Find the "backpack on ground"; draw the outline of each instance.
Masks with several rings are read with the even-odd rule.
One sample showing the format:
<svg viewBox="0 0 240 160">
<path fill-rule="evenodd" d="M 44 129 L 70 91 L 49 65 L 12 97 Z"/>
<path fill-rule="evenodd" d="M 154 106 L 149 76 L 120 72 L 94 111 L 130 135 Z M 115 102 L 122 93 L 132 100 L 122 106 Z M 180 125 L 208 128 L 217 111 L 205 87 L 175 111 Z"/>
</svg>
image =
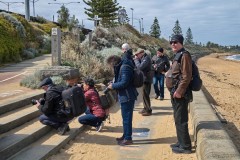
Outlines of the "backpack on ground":
<svg viewBox="0 0 240 160">
<path fill-rule="evenodd" d="M 190 90 L 195 91 L 199 91 L 201 89 L 202 85 L 202 79 L 200 77 L 199 70 L 195 62 L 192 60 L 192 79 L 189 85 Z M 181 54 L 176 59 L 178 62 L 179 63 L 181 62 L 182 54 L 187 53 L 189 52 L 181 52 Z"/>
<path fill-rule="evenodd" d="M 140 69 L 131 67 L 130 65 L 124 64 L 120 67 L 122 68 L 122 66 L 126 66 L 132 69 L 133 69 L 134 73 L 133 74 L 133 85 L 137 88 L 142 87 L 144 83 L 144 74 Z"/>
<path fill-rule="evenodd" d="M 85 112 L 87 107 L 86 108 L 85 97 L 82 88 L 78 86 L 72 86 L 72 87 L 67 89 L 63 91 L 62 92 L 62 98 L 65 106 L 65 110 L 64 111 L 67 116 L 72 117 L 76 117 L 84 113 Z"/>
</svg>

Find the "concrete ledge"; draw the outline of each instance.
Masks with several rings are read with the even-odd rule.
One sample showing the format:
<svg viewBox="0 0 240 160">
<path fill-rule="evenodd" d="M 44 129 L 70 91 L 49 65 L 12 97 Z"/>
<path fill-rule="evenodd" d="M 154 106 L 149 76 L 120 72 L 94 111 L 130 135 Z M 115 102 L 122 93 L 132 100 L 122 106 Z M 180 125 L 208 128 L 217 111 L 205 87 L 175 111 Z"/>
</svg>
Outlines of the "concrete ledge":
<svg viewBox="0 0 240 160">
<path fill-rule="evenodd" d="M 217 117 L 215 113 L 207 100 L 203 92 L 199 91 L 200 92 L 194 92 L 193 95 L 194 99 L 192 103 L 190 103 L 190 114 L 192 121 L 194 132 L 194 139 L 196 147 L 196 154 L 199 160 L 240 160 L 240 155 L 236 147 L 227 133 L 224 129 L 220 121 Z"/>
</svg>

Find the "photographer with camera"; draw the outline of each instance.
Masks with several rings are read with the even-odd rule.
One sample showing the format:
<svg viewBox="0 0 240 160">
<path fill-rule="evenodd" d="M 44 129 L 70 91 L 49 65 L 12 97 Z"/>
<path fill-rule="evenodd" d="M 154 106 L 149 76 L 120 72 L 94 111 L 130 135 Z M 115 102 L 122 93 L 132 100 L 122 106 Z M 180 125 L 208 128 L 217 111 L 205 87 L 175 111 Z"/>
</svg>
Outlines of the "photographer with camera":
<svg viewBox="0 0 240 160">
<path fill-rule="evenodd" d="M 61 94 L 64 89 L 62 86 L 58 86 L 54 85 L 51 79 L 52 78 L 45 78 L 43 81 L 42 80 L 38 86 L 40 88 L 47 92 L 44 93 L 44 98 L 42 98 L 38 100 L 32 100 L 32 103 L 36 105 L 41 112 L 43 113 L 39 118 L 39 119 L 42 124 L 50 126 L 57 130 L 59 135 L 64 135 L 67 131 L 71 130 L 70 129 L 67 122 L 71 120 L 74 117 L 68 117 L 63 113 L 64 105 L 63 103 Z"/>
</svg>

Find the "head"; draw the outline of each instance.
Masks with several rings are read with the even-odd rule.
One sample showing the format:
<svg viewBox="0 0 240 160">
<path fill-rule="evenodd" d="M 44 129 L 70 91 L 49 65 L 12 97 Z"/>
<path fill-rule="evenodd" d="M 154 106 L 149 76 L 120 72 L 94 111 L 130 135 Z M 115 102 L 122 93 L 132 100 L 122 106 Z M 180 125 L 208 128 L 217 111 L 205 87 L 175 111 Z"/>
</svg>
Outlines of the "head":
<svg viewBox="0 0 240 160">
<path fill-rule="evenodd" d="M 138 48 L 134 54 L 136 57 L 140 59 L 141 58 L 142 58 L 145 52 L 145 50 L 141 48 Z"/>
<path fill-rule="evenodd" d="M 72 78 L 70 79 L 66 79 L 66 82 L 68 86 L 73 86 L 78 83 L 78 78 Z"/>
<path fill-rule="evenodd" d="M 123 53 L 129 50 L 130 48 L 129 44 L 128 43 L 124 43 L 122 46 L 122 49 Z"/>
<path fill-rule="evenodd" d="M 159 48 L 157 51 L 157 56 L 163 56 L 164 54 L 164 49 L 163 48 Z"/>
<path fill-rule="evenodd" d="M 53 85 L 53 83 L 51 79 L 52 78 L 47 77 L 49 78 L 46 78 L 39 83 L 38 88 L 42 88 L 43 90 L 47 91 L 48 87 L 52 85 Z"/>
<path fill-rule="evenodd" d="M 110 56 L 106 59 L 106 63 L 111 67 L 113 67 L 121 62 L 121 57 L 116 55 L 112 55 Z"/>
<path fill-rule="evenodd" d="M 173 51 L 175 53 L 181 49 L 182 47 L 183 49 L 183 43 L 184 39 L 182 35 L 175 35 L 171 37 L 170 44 Z"/>
<path fill-rule="evenodd" d="M 84 84 L 83 82 L 83 88 L 85 92 L 87 90 L 94 87 L 95 83 L 93 79 L 91 78 L 87 78 L 83 79 Z"/>
</svg>

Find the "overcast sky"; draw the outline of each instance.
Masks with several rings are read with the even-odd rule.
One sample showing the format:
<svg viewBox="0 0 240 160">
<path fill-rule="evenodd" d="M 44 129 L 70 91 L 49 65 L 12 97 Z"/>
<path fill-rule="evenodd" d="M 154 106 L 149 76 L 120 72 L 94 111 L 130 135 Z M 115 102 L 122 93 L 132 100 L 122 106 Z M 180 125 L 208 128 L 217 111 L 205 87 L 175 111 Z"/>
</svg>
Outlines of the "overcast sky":
<svg viewBox="0 0 240 160">
<path fill-rule="evenodd" d="M 130 21 L 129 23 L 132 24 L 132 10 L 129 8 L 133 8 L 133 24 L 138 31 L 139 29 L 139 19 L 143 18 L 144 33 L 149 33 L 150 28 L 153 23 L 154 17 L 157 17 L 160 26 L 161 36 L 167 39 L 172 34 L 172 30 L 175 24 L 176 20 L 179 20 L 184 37 L 185 37 L 187 29 L 190 27 L 193 35 L 193 41 L 196 42 L 205 44 L 209 41 L 222 45 L 240 45 L 240 0 L 165 0 L 118 0 L 119 5 L 125 7 Z M 57 3 L 80 2 L 78 3 L 64 4 L 70 10 L 70 16 L 75 15 L 79 20 L 87 28 L 93 29 L 93 22 L 85 19 L 89 18 L 84 13 L 84 7 L 89 8 L 82 0 L 35 0 L 35 14 L 43 17 L 49 20 L 53 20 L 53 14 L 56 22 L 57 12 L 60 8 L 61 4 L 47 4 L 50 3 Z M 7 10 L 9 5 L 9 11 L 25 14 L 25 9 L 24 4 L 18 3 L 11 3 L 3 4 L 2 2 L 25 2 L 25 0 L 0 0 L 0 8 Z M 33 16 L 33 1 L 30 1 L 30 15 Z"/>
</svg>

